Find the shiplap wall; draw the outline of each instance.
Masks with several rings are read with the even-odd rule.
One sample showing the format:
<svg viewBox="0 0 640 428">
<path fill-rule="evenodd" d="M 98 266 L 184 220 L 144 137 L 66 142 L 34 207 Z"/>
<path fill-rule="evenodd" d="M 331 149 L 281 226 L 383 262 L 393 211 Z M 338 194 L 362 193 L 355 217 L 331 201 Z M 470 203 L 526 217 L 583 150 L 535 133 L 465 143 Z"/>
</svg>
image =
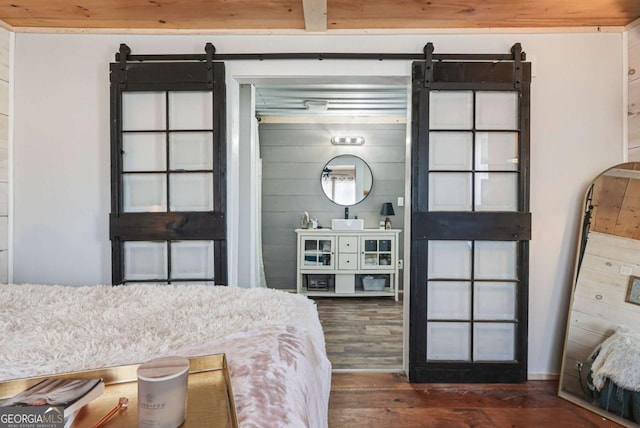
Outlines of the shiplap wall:
<svg viewBox="0 0 640 428">
<path fill-rule="evenodd" d="M 360 157 L 370 166 L 373 176 L 373 185 L 369 196 L 362 202 L 349 208 L 351 218 L 356 216 L 364 220 L 365 228 L 378 228 L 381 205 L 385 202 L 393 202 L 395 215 L 391 217 L 393 228 L 403 229 L 404 207 L 397 207 L 397 197 L 404 196 L 405 188 L 404 174 L 406 143 L 406 124 L 345 125 L 335 124 L 261 124 L 258 129 L 262 162 L 262 232 L 264 265 L 268 288 L 293 289 L 296 284 L 296 236 L 294 230 L 299 227 L 302 214 L 306 211 L 317 218 L 321 226 L 330 227 L 331 218 L 344 218 L 344 207 L 332 203 L 322 191 L 320 179 L 323 167 L 331 158 L 343 154 L 352 154 Z M 335 136 L 363 136 L 366 143 L 362 146 L 335 146 L 330 143 L 330 137 Z M 401 250 L 403 237 L 401 233 L 400 242 Z"/>
<path fill-rule="evenodd" d="M 626 273 L 621 273 L 621 268 L 630 268 L 633 276 L 640 276 L 640 261 L 637 256 L 640 252 L 640 241 L 596 232 L 590 232 L 577 284 L 574 293 L 570 318 L 563 377 L 563 390 L 584 398 L 577 376 L 576 362 L 584 362 L 583 382 L 585 382 L 589 365 L 587 359 L 595 347 L 614 332 L 619 325 L 635 328 L 640 324 L 640 306 L 625 302 L 630 275 Z"/>
<path fill-rule="evenodd" d="M 628 75 L 628 161 L 640 161 L 640 24 L 628 31 L 628 64 L 629 68 Z"/>
<path fill-rule="evenodd" d="M 0 28 L 0 283 L 8 283 L 8 201 L 9 180 L 8 173 L 8 138 L 9 116 L 9 93 L 10 33 L 8 30 Z"/>
</svg>

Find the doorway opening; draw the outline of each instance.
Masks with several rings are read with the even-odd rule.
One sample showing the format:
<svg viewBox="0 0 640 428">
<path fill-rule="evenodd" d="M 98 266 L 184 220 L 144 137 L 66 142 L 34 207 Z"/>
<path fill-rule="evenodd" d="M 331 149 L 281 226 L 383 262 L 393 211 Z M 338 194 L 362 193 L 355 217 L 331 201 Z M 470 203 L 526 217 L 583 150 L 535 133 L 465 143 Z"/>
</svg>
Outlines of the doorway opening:
<svg viewBox="0 0 640 428">
<path fill-rule="evenodd" d="M 409 233 L 404 201 L 408 200 L 410 148 L 408 122 L 409 82 L 407 78 L 377 78 L 367 82 L 352 77 L 325 79 L 263 79 L 241 86 L 241 109 L 251 122 L 252 135 L 245 135 L 253 144 L 256 171 L 257 227 L 256 263 L 262 283 L 270 288 L 284 289 L 305 294 L 316 301 L 326 337 L 328 354 L 335 370 L 403 371 L 403 359 L 404 279 L 405 242 Z M 365 238 L 359 235 L 372 231 L 366 238 L 375 238 L 382 220 L 389 219 L 393 229 L 399 231 L 393 241 L 395 252 L 379 255 L 381 271 L 340 270 L 340 265 L 350 254 L 338 253 L 338 240 L 344 233 L 335 235 L 332 219 L 362 220 L 362 231 L 347 231 L 360 253 L 365 250 Z M 296 230 L 307 229 L 309 222 L 315 233 L 334 237 L 330 270 L 318 270 L 319 274 L 300 274 L 300 267 L 306 262 L 299 252 Z M 353 186 L 353 198 L 330 200 L 336 189 L 347 192 Z M 352 263 L 361 268 L 368 268 L 374 257 L 358 260 L 354 249 Z M 371 279 L 386 281 L 379 293 L 368 288 Z M 339 281 L 345 278 L 353 283 L 353 292 L 340 290 Z M 394 214 L 382 215 L 382 207 L 390 203 Z M 340 158 L 354 159 L 347 165 L 338 165 Z M 369 170 L 370 177 L 361 182 L 362 170 Z M 395 268 L 388 275 L 384 270 L 387 266 Z M 382 243 L 377 253 L 385 251 Z"/>
</svg>

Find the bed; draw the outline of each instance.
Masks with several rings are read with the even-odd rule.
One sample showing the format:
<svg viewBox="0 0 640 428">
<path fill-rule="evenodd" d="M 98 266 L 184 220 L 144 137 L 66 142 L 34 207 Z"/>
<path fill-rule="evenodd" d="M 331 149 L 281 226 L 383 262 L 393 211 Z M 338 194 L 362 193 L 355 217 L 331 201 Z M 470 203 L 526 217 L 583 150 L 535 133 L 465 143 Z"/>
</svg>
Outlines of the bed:
<svg viewBox="0 0 640 428">
<path fill-rule="evenodd" d="M 193 356 L 226 353 L 240 427 L 328 427 L 328 403 L 331 379 L 331 365 L 326 356 L 324 337 L 314 302 L 303 296 L 270 289 L 243 289 L 230 287 L 195 285 L 153 285 L 146 284 L 117 287 L 104 285 L 79 287 L 36 285 L 0 285 L 0 381 L 14 379 L 143 362 L 152 358 L 169 355 Z"/>
<path fill-rule="evenodd" d="M 591 381 L 590 390 L 596 403 L 605 410 L 640 424 L 640 358 L 640 334 L 620 325 L 615 332 L 596 347 L 588 359 L 592 361 L 589 376 Z"/>
</svg>

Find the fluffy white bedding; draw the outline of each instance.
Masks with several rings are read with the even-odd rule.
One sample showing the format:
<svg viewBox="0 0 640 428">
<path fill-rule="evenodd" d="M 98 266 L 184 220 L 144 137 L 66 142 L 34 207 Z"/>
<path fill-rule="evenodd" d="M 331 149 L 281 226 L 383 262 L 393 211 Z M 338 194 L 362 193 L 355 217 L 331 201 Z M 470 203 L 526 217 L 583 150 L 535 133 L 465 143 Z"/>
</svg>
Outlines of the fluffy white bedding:
<svg viewBox="0 0 640 428">
<path fill-rule="evenodd" d="M 165 286 L 152 285 L 71 287 L 38 285 L 0 285 L 0 381 L 11 379 L 141 362 L 157 356 L 174 355 L 191 356 L 225 352 L 228 360 L 240 426 L 326 427 L 331 373 L 331 366 L 326 356 L 324 338 L 314 302 L 303 296 L 267 289 L 244 289 L 195 285 Z"/>
<path fill-rule="evenodd" d="M 611 379 L 616 385 L 631 391 L 640 391 L 640 351 L 640 334 L 630 331 L 623 327 L 619 327 L 617 331 L 595 348 L 590 358 L 595 356 L 591 369 L 593 373 L 593 381 L 596 388 L 600 391 L 604 386 L 607 378 Z"/>
</svg>

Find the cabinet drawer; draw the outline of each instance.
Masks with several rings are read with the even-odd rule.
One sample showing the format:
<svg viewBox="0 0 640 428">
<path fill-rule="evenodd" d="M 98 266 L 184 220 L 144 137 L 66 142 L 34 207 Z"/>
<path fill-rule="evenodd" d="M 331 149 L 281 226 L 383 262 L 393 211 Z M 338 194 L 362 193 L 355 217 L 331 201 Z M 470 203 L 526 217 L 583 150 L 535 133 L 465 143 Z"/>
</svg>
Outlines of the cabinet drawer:
<svg viewBox="0 0 640 428">
<path fill-rule="evenodd" d="M 357 253 L 358 236 L 340 236 L 338 239 L 338 248 L 340 253 Z"/>
<path fill-rule="evenodd" d="M 358 257 L 357 253 L 349 254 L 351 253 L 341 253 L 338 258 L 338 269 L 343 270 L 353 270 L 357 269 L 357 261 Z"/>
</svg>

